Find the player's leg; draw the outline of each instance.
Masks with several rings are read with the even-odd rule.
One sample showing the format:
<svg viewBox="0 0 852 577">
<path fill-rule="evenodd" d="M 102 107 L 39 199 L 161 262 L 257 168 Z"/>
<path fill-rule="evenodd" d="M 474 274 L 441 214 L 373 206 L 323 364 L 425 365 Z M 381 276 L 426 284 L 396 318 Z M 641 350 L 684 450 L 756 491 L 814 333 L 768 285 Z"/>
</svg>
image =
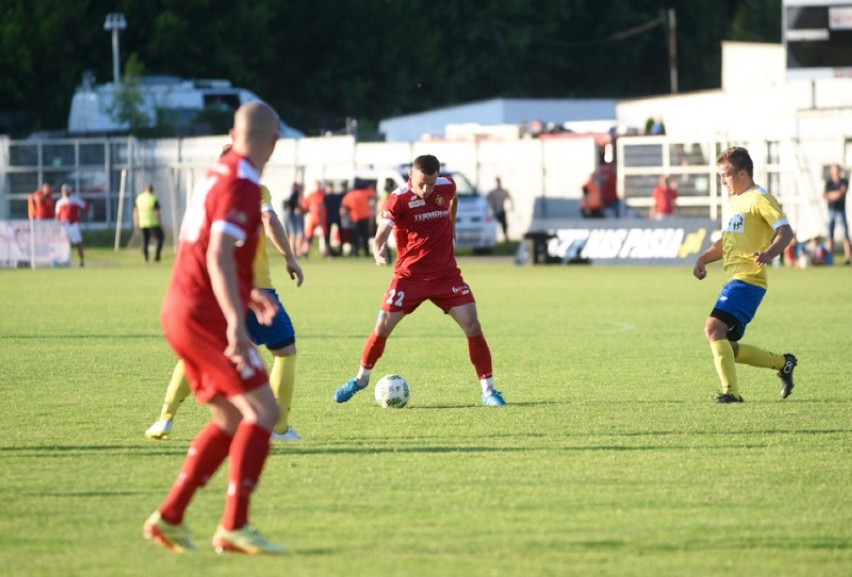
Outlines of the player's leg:
<svg viewBox="0 0 852 577">
<path fill-rule="evenodd" d="M 274 359 L 269 375 L 271 388 L 278 402 L 281 417 L 273 434 L 273 440 L 301 440 L 301 436 L 289 427 L 289 416 L 295 384 L 296 344 L 295 331 L 291 320 L 275 289 L 262 289 L 278 304 L 278 311 L 270 325 L 261 324 L 254 313 L 249 311 L 246 318 L 248 331 L 254 343 L 258 345 L 265 345 L 272 354 Z"/>
<path fill-rule="evenodd" d="M 156 422 L 149 427 L 145 434 L 148 438 L 158 440 L 168 437 L 172 429 L 174 417 L 179 407 L 191 392 L 186 375 L 184 362 L 180 359 L 174 369 L 166 392 L 160 415 Z"/>
<path fill-rule="evenodd" d="M 336 391 L 334 397 L 337 403 L 347 402 L 354 394 L 368 386 L 372 370 L 383 354 L 387 340 L 398 323 L 406 316 L 406 312 L 402 310 L 387 311 L 383 308 L 380 312 L 375 327 L 369 336 L 363 350 L 358 372 L 356 376 L 348 381 Z"/>
<path fill-rule="evenodd" d="M 280 440 L 295 441 L 303 439 L 289 424 L 289 417 L 294 393 L 295 381 L 296 353 L 296 346 L 294 344 L 282 349 L 270 350 L 274 358 L 270 374 L 270 384 L 278 403 L 281 415 L 273 433 L 273 440 Z"/>
<path fill-rule="evenodd" d="M 729 326 L 718 318 L 712 316 L 707 319 L 705 326 L 705 335 L 709 343 L 713 355 L 714 363 L 721 385 L 721 394 L 716 398 L 720 403 L 743 402 L 738 389 L 735 362 L 735 354 L 732 341 L 728 340 Z"/>
<path fill-rule="evenodd" d="M 770 352 L 752 345 L 743 344 L 739 344 L 736 354 L 736 362 L 762 368 L 767 368 L 775 370 L 782 382 L 781 397 L 786 398 L 790 395 L 794 387 L 793 373 L 798 361 L 796 356 L 790 353 L 780 354 Z"/>
<path fill-rule="evenodd" d="M 145 262 L 149 262 L 149 245 L 151 234 L 151 229 L 147 227 L 141 228 L 143 238 L 142 243 L 142 251 Z"/>
<path fill-rule="evenodd" d="M 159 262 L 161 259 L 161 255 L 165 237 L 164 232 L 161 226 L 157 226 L 154 230 L 156 242 L 156 246 L 155 261 Z"/>
<path fill-rule="evenodd" d="M 209 480 L 228 456 L 237 426 L 241 418 L 241 413 L 222 396 L 216 396 L 209 402 L 213 416 L 211 421 L 194 439 L 180 472 L 163 504 L 146 521 L 143 528 L 144 536 L 159 543 L 176 552 L 194 551 L 195 547 L 188 529 L 183 522 L 185 512 L 198 489 L 206 485 Z"/>
<path fill-rule="evenodd" d="M 268 542 L 249 524 L 249 508 L 251 496 L 258 483 L 270 449 L 270 436 L 280 417 L 279 408 L 271 388 L 266 384 L 241 394 L 228 397 L 227 402 L 237 410 L 240 415 L 228 456 L 230 461 L 228 491 L 225 508 L 221 522 L 213 538 L 213 544 L 218 552 L 229 551 L 251 554 L 279 554 L 287 552 L 285 548 Z M 223 415 L 228 416 L 228 408 L 218 405 Z"/>
<path fill-rule="evenodd" d="M 447 311 L 464 332 L 467 337 L 470 361 L 474 365 L 482 390 L 483 404 L 487 406 L 499 406 L 506 405 L 501 393 L 495 390 L 493 383 L 493 367 L 490 349 L 482 331 L 475 302 L 471 302 L 451 308 Z"/>
</svg>

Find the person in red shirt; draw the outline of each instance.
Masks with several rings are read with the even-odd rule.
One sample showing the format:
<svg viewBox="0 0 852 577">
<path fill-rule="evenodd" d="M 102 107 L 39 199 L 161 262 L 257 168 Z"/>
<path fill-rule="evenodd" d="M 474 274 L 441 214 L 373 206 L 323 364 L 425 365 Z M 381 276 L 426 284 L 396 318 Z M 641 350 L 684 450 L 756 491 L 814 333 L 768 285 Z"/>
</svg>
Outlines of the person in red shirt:
<svg viewBox="0 0 852 577">
<path fill-rule="evenodd" d="M 369 243 L 370 227 L 373 217 L 373 205 L 376 196 L 375 185 L 371 184 L 366 187 L 353 189 L 345 195 L 342 201 L 342 209 L 347 211 L 352 223 L 354 237 L 352 255 L 357 257 L 362 249 L 365 255 L 369 255 Z"/>
<path fill-rule="evenodd" d="M 70 244 L 76 247 L 80 261 L 79 263 L 80 267 L 84 267 L 84 250 L 82 242 L 82 233 L 79 223 L 81 214 L 85 213 L 89 208 L 89 203 L 78 196 L 72 194 L 72 187 L 68 184 L 61 185 L 61 192 L 62 196 L 55 206 L 55 217 L 63 226 L 67 238 Z"/>
<path fill-rule="evenodd" d="M 334 398 L 339 403 L 346 402 L 359 391 L 367 387 L 372 369 L 383 354 L 387 340 L 397 324 L 426 300 L 431 301 L 456 321 L 467 337 L 470 359 L 480 380 L 483 406 L 501 406 L 506 404 L 501 393 L 494 388 L 491 353 L 482 331 L 472 290 L 464 281 L 454 255 L 455 223 L 457 205 L 456 184 L 451 178 L 439 176 L 440 164 L 436 156 L 424 155 L 416 158 L 409 174 L 409 182 L 389 195 L 375 238 L 375 261 L 380 267 L 386 264 L 385 249 L 390 233 L 394 231 L 398 254 L 393 279 L 383 301 L 377 322 L 368 339 L 362 355 L 359 373 L 336 391 Z"/>
<path fill-rule="evenodd" d="M 325 241 L 328 236 L 328 221 L 325 203 L 326 195 L 325 187 L 321 181 L 316 181 L 316 187 L 304 200 L 304 204 L 306 211 L 304 240 L 302 252 L 303 257 L 309 254 L 315 232 L 318 227 L 321 229 L 323 235 L 320 240 L 321 250 L 324 256 L 329 256 L 329 249 Z"/>
<path fill-rule="evenodd" d="M 40 188 L 30 195 L 28 204 L 29 212 L 29 218 L 36 220 L 51 220 L 55 218 L 55 201 L 50 183 L 46 182 Z"/>
<path fill-rule="evenodd" d="M 282 554 L 287 549 L 267 541 L 248 522 L 249 502 L 269 452 L 270 437 L 280 415 L 260 353 L 252 344 L 246 325 L 246 313 L 250 307 L 262 324 L 270 325 L 278 309 L 272 299 L 253 287 L 253 263 L 261 227 L 261 203 L 260 176 L 276 145 L 279 123 L 277 114 L 258 100 L 241 106 L 235 113 L 231 151 L 211 168 L 193 195 L 182 224 L 177 257 L 161 313 L 165 337 L 184 363 L 187 377 L 198 401 L 208 405 L 213 418 L 194 439 L 180 473 L 165 501 L 144 523 L 143 535 L 178 553 L 196 549 L 183 518 L 195 491 L 206 484 L 226 458 L 230 459 L 228 488 L 223 516 L 212 540 L 216 550 L 253 554 Z"/>
<path fill-rule="evenodd" d="M 670 177 L 665 176 L 660 176 L 657 186 L 653 189 L 652 194 L 654 201 L 651 217 L 657 220 L 661 220 L 675 216 L 676 211 L 676 200 L 678 197 L 678 192 L 676 188 L 672 186 Z"/>
</svg>

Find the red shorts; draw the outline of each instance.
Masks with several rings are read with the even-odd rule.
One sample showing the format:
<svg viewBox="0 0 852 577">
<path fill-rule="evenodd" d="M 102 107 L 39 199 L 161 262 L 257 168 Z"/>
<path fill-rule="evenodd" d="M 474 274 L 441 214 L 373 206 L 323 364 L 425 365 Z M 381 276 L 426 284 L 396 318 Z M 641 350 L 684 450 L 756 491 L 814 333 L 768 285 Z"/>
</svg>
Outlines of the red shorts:
<svg viewBox="0 0 852 577">
<path fill-rule="evenodd" d="M 234 364 L 223 352 L 227 347 L 226 331 L 221 328 L 211 330 L 211 323 L 202 322 L 186 313 L 188 308 L 181 299 L 167 296 L 162 309 L 161 318 L 166 338 L 172 347 L 184 362 L 188 381 L 199 403 L 205 403 L 218 394 L 229 397 L 245 393 L 267 383 L 269 379 L 261 356 L 253 346 L 250 350 L 249 366 L 240 373 Z"/>
<path fill-rule="evenodd" d="M 476 302 L 470 288 L 459 273 L 445 277 L 431 280 L 413 279 L 409 277 L 394 277 L 384 299 L 381 310 L 389 312 L 397 312 L 402 311 L 408 314 L 417 309 L 420 304 L 427 300 L 431 301 L 446 313 L 454 307 Z"/>
</svg>

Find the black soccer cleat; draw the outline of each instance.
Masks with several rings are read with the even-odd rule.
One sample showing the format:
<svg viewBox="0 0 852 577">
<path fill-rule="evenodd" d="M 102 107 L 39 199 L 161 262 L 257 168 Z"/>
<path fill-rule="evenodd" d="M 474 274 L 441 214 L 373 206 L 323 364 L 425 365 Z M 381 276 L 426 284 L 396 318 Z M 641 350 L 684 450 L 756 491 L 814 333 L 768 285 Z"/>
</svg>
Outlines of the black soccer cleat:
<svg viewBox="0 0 852 577">
<path fill-rule="evenodd" d="M 729 393 L 719 393 L 716 398 L 717 403 L 721 404 L 738 403 L 743 403 L 744 399 L 740 396 Z"/>
<path fill-rule="evenodd" d="M 786 360 L 785 364 L 777 374 L 782 381 L 781 398 L 785 399 L 791 394 L 794 387 L 793 372 L 797 364 L 797 358 L 793 354 L 787 353 L 784 356 Z"/>
</svg>

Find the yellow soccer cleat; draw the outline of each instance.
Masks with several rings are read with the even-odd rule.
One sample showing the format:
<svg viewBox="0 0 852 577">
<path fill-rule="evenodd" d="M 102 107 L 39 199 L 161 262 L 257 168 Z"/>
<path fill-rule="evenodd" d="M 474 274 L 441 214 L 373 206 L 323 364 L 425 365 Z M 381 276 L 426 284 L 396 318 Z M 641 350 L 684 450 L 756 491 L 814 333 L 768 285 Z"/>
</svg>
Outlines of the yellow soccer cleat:
<svg viewBox="0 0 852 577">
<path fill-rule="evenodd" d="M 282 546 L 268 542 L 253 526 L 247 524 L 241 528 L 231 531 L 227 530 L 220 525 L 213 537 L 212 542 L 216 552 L 220 554 L 226 551 L 254 555 L 260 554 L 267 555 L 279 555 L 287 553 L 287 549 Z"/>
<path fill-rule="evenodd" d="M 195 552 L 196 548 L 189 530 L 185 524 L 172 524 L 163 520 L 159 511 L 155 511 L 145 522 L 143 528 L 143 535 L 145 539 L 154 541 L 176 553 Z"/>
</svg>

